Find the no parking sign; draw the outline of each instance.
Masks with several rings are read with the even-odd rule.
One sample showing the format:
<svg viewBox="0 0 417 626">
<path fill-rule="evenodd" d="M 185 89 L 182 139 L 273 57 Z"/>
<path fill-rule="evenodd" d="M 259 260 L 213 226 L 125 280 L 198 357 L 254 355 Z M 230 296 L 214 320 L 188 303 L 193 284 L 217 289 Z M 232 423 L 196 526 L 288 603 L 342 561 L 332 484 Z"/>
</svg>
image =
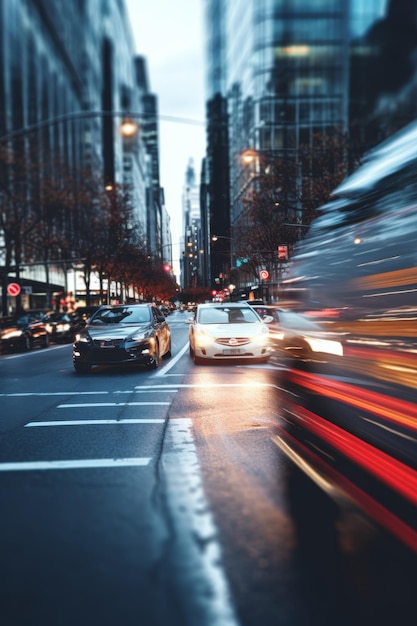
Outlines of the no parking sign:
<svg viewBox="0 0 417 626">
<path fill-rule="evenodd" d="M 261 270 L 260 272 L 260 276 L 261 280 L 268 280 L 269 276 L 269 272 L 266 270 Z"/>
<path fill-rule="evenodd" d="M 7 287 L 7 291 L 8 295 L 13 296 L 17 296 L 20 294 L 21 288 L 19 284 L 17 283 L 9 283 Z"/>
</svg>

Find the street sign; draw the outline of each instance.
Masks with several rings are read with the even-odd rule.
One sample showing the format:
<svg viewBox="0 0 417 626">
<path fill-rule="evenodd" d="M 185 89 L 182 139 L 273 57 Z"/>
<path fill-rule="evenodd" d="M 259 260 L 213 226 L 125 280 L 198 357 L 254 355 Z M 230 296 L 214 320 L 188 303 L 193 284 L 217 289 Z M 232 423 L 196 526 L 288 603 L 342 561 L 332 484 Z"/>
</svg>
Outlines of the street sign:
<svg viewBox="0 0 417 626">
<path fill-rule="evenodd" d="M 269 277 L 269 272 L 266 270 L 261 270 L 260 272 L 260 276 L 261 280 L 267 280 Z"/>
<path fill-rule="evenodd" d="M 9 283 L 7 287 L 7 291 L 8 295 L 13 296 L 17 296 L 20 294 L 21 288 L 19 284 L 17 283 Z"/>
<path fill-rule="evenodd" d="M 286 245 L 279 245 L 278 248 L 277 253 L 278 251 L 278 259 L 281 260 L 288 260 L 288 246 Z"/>
</svg>

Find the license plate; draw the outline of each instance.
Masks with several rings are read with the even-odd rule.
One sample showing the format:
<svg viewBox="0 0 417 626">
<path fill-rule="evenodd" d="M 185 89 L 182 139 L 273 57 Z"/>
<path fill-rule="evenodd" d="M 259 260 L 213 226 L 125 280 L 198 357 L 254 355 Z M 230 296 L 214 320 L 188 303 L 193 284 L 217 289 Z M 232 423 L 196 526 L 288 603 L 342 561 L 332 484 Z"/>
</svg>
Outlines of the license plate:
<svg viewBox="0 0 417 626">
<path fill-rule="evenodd" d="M 241 350 L 238 348 L 233 348 L 229 349 L 224 349 L 223 352 L 224 355 L 237 355 L 241 354 Z"/>
<path fill-rule="evenodd" d="M 100 348 L 114 348 L 115 346 L 114 342 L 112 341 L 101 341 L 100 346 Z"/>
</svg>

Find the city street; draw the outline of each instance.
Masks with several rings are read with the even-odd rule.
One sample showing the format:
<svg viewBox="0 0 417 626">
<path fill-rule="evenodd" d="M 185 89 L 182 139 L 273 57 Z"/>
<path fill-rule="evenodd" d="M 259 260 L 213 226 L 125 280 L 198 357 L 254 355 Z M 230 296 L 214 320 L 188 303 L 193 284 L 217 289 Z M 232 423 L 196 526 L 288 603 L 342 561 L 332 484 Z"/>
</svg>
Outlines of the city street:
<svg viewBox="0 0 417 626">
<path fill-rule="evenodd" d="M 274 356 L 267 365 L 195 365 L 189 356 L 187 314 L 176 312 L 167 319 L 172 332 L 172 355 L 153 372 L 144 368 L 95 368 L 89 375 L 77 375 L 72 367 L 71 344 L 0 356 L 0 546 L 1 556 L 0 619 L 2 626 L 85 626 L 90 624 L 132 626 L 240 626 L 279 625 L 286 626 L 415 623 L 410 616 L 416 579 L 415 562 L 356 515 L 337 520 L 337 543 L 331 527 L 320 523 L 320 511 L 310 511 L 303 525 L 313 531 L 303 536 L 286 492 L 288 467 L 271 436 L 271 424 L 279 418 L 279 363 Z"/>
</svg>

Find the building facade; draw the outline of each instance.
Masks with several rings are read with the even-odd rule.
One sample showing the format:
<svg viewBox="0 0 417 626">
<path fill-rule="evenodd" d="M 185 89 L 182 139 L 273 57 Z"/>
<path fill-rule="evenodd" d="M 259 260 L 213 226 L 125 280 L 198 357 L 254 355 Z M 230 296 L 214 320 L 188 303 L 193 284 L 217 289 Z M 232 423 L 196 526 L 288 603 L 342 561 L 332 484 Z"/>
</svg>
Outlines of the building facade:
<svg viewBox="0 0 417 626">
<path fill-rule="evenodd" d="M 182 204 L 183 208 L 183 227 L 184 237 L 181 243 L 182 250 L 181 269 L 181 286 L 183 290 L 193 289 L 206 286 L 204 277 L 205 257 L 205 253 L 202 235 L 201 202 L 201 187 L 197 182 L 197 178 L 193 160 L 191 158 L 186 170 Z"/>
<path fill-rule="evenodd" d="M 241 272 L 242 254 L 238 247 L 239 233 L 252 224 L 248 209 L 255 193 L 259 199 L 260 186 L 271 174 L 274 163 L 279 162 L 292 173 L 278 200 L 270 205 L 270 218 L 285 206 L 287 223 L 303 224 L 308 200 L 306 190 L 315 184 L 315 161 L 323 149 L 323 137 L 357 145 L 353 160 L 343 159 L 344 175 L 354 166 L 362 153 L 397 128 L 416 116 L 416 8 L 413 3 L 393 0 L 253 0 L 206 0 L 207 52 L 207 115 L 210 224 L 217 234 L 230 237 L 230 280 L 248 285 L 259 282 L 259 274 L 265 263 L 265 253 L 257 266 L 245 264 L 253 272 Z M 301 228 L 291 231 L 288 227 L 284 234 L 288 239 L 274 241 L 269 252 L 272 258 L 280 244 L 286 244 L 303 235 Z M 216 174 L 222 166 L 227 151 L 229 180 L 220 182 Z M 271 279 L 279 281 L 286 264 L 271 264 Z M 218 200 L 222 193 L 226 196 L 227 183 L 228 205 Z M 219 139 L 223 128 L 227 128 L 227 138 Z M 241 158 L 251 153 L 252 159 Z"/>
<path fill-rule="evenodd" d="M 88 0 L 63 3 L 59 0 L 4 0 L 0 5 L 0 194 L 5 215 L 0 234 L 0 264 L 3 268 L 2 313 L 18 306 L 30 307 L 49 306 L 54 292 L 76 289 L 75 300 L 89 298 L 88 285 L 80 285 L 77 249 L 80 227 L 85 221 L 87 229 L 100 215 L 101 195 L 107 189 L 111 203 L 115 188 L 129 188 L 129 209 L 125 217 L 127 231 L 135 227 L 144 241 L 151 240 L 151 248 L 161 241 L 162 233 L 151 230 L 150 224 L 156 229 L 162 228 L 161 192 L 159 179 L 157 101 L 148 88 L 145 59 L 135 56 L 133 40 L 123 0 Z M 71 201 L 64 212 L 62 207 L 53 214 L 54 243 L 48 251 L 45 234 L 36 229 L 48 210 L 45 187 L 46 180 L 50 189 L 55 185 L 66 189 Z M 146 132 L 127 136 L 123 133 L 122 122 L 133 115 L 133 121 L 142 121 Z M 23 288 L 19 301 L 10 300 L 5 289 L 10 279 L 20 282 Z M 58 241 L 58 232 L 66 234 L 66 241 Z"/>
</svg>

